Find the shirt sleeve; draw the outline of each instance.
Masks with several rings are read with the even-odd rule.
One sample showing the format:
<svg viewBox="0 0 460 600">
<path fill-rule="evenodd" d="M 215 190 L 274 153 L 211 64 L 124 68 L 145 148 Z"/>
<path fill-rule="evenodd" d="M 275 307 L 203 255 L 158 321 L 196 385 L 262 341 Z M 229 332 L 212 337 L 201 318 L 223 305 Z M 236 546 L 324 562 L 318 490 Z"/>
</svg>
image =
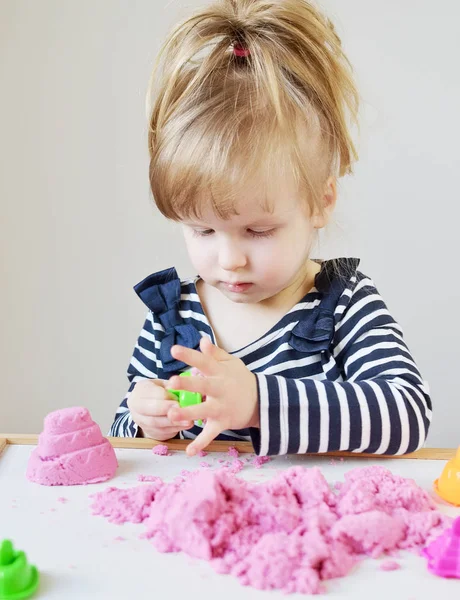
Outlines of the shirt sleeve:
<svg viewBox="0 0 460 600">
<path fill-rule="evenodd" d="M 146 318 L 133 352 L 128 369 L 127 374 L 130 385 L 128 390 L 116 413 L 114 420 L 108 435 L 115 437 L 137 437 L 139 428 L 132 418 L 127 403 L 129 397 L 137 382 L 143 379 L 153 379 L 157 378 L 161 367 L 160 361 L 157 357 L 157 353 L 160 342 L 156 339 L 154 317 L 153 313 L 150 310 Z"/>
<path fill-rule="evenodd" d="M 335 310 L 335 328 L 330 350 L 323 365 L 323 379 L 295 379 L 256 373 L 260 416 L 260 429 L 250 429 L 255 452 L 260 455 L 273 455 L 291 453 L 322 453 L 330 451 L 349 451 L 364 453 L 397 455 L 414 451 L 424 445 L 431 420 L 431 403 L 428 386 L 423 380 L 403 338 L 402 330 L 391 316 L 371 280 L 362 275 L 351 289 L 345 289 Z"/>
</svg>

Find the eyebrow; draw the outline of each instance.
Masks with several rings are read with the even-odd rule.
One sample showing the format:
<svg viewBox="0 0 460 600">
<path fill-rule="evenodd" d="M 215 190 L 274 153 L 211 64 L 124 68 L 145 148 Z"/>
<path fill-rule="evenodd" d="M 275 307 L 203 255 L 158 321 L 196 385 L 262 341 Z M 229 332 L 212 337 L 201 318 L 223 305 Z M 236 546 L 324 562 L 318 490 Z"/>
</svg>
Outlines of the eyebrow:
<svg viewBox="0 0 460 600">
<path fill-rule="evenodd" d="M 281 222 L 281 217 L 272 215 L 265 217 L 261 217 L 261 218 L 241 226 L 247 228 L 258 226 L 268 226 L 278 224 Z M 183 224 L 190 226 L 200 226 L 200 227 L 212 229 L 213 227 L 205 222 L 195 221 L 183 221 Z"/>
</svg>

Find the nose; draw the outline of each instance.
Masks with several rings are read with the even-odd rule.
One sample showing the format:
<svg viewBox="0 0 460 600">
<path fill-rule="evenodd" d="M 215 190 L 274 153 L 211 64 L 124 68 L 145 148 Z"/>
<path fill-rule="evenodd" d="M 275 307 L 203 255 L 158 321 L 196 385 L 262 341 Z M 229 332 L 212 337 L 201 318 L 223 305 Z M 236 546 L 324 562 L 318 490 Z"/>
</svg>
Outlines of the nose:
<svg viewBox="0 0 460 600">
<path fill-rule="evenodd" d="M 223 270 L 232 271 L 245 267 L 247 263 L 246 253 L 237 240 L 232 240 L 228 239 L 226 240 L 222 240 L 219 249 L 219 256 L 218 254 L 219 265 Z"/>
</svg>

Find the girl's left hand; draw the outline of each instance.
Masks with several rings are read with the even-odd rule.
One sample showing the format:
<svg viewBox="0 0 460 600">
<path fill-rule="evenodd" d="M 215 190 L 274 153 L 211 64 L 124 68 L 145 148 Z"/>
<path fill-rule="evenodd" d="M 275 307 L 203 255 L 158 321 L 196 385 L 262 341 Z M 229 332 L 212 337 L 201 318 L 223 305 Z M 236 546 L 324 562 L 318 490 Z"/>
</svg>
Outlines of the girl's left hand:
<svg viewBox="0 0 460 600">
<path fill-rule="evenodd" d="M 172 347 L 171 354 L 174 358 L 198 369 L 204 377 L 185 377 L 173 376 L 168 383 L 168 388 L 193 392 L 197 392 L 206 397 L 206 401 L 200 404 L 184 408 L 173 406 L 168 410 L 168 417 L 173 424 L 185 421 L 207 420 L 203 430 L 187 448 L 187 454 L 193 456 L 204 448 L 224 430 L 252 427 L 259 427 L 259 415 L 256 377 L 245 365 L 242 360 L 231 355 L 216 346 L 206 337 L 202 337 L 200 344 L 201 352 L 178 345 Z"/>
</svg>

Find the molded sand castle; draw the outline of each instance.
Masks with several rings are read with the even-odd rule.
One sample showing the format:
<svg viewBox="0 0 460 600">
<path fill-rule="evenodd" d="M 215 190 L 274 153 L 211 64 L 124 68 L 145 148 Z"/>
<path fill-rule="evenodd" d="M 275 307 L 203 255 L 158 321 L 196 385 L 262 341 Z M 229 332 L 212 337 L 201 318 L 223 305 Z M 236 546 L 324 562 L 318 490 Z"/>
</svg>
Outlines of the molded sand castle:
<svg viewBox="0 0 460 600">
<path fill-rule="evenodd" d="M 74 407 L 60 410 L 48 414 L 44 421 L 44 431 L 40 434 L 37 448 L 32 452 L 29 462 L 26 475 L 29 480 L 44 485 L 77 485 L 101 482 L 108 480 L 115 474 L 118 465 L 114 450 L 108 440 L 103 437 L 100 428 L 92 419 L 88 410 L 82 407 Z"/>
</svg>

